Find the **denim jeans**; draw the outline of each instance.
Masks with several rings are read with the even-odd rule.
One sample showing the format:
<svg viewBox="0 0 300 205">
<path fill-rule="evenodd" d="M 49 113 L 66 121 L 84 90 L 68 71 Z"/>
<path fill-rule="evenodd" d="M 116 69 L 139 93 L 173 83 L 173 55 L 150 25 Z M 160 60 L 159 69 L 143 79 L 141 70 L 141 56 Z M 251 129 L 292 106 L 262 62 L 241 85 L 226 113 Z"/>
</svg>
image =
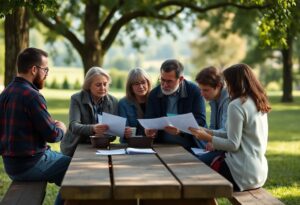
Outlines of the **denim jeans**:
<svg viewBox="0 0 300 205">
<path fill-rule="evenodd" d="M 224 151 L 214 150 L 216 151 L 211 151 L 207 153 L 201 155 L 197 155 L 198 160 L 199 159 L 207 165 L 210 166 L 215 157 L 216 157 L 222 154 L 223 152 L 224 154 Z"/>
<path fill-rule="evenodd" d="M 36 164 L 31 168 L 23 173 L 17 175 L 13 175 L 8 176 L 13 180 L 18 181 L 46 181 L 51 183 L 55 183 L 56 185 L 60 186 L 66 171 L 68 167 L 71 160 L 71 158 L 60 153 L 52 151 L 49 149 L 50 150 L 46 150 L 44 154 Z M 58 195 L 56 199 L 55 204 L 63 204 L 61 197 L 59 192 Z"/>
</svg>

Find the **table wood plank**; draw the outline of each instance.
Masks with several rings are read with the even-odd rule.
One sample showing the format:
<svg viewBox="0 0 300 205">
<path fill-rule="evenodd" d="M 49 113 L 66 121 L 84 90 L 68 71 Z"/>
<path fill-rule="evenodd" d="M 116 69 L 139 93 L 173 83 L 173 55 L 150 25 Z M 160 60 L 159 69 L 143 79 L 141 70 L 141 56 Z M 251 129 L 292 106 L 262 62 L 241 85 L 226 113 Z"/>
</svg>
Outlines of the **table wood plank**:
<svg viewBox="0 0 300 205">
<path fill-rule="evenodd" d="M 209 167 L 203 163 L 190 153 L 183 148 L 179 146 L 163 146 L 155 146 L 154 148 L 159 154 L 159 156 L 162 160 L 169 168 L 179 180 L 183 186 L 183 194 L 182 192 L 184 198 L 209 198 L 224 197 L 228 197 L 232 196 L 232 184 L 216 172 Z"/>
<path fill-rule="evenodd" d="M 61 190 L 62 197 L 66 199 L 109 199 L 112 197 L 111 190 L 111 185 L 109 169 L 108 158 L 107 156 L 101 156 L 95 155 L 96 149 L 91 147 L 91 145 L 82 145 L 78 145 L 78 146 L 63 180 Z"/>
<path fill-rule="evenodd" d="M 112 156 L 113 172 L 114 185 L 113 194 L 115 199 L 163 199 L 167 198 L 172 199 L 176 199 L 180 198 L 181 194 L 181 189 L 180 184 L 172 175 L 168 170 L 160 161 L 155 154 L 144 154 L 142 155 L 124 155 Z"/>
</svg>

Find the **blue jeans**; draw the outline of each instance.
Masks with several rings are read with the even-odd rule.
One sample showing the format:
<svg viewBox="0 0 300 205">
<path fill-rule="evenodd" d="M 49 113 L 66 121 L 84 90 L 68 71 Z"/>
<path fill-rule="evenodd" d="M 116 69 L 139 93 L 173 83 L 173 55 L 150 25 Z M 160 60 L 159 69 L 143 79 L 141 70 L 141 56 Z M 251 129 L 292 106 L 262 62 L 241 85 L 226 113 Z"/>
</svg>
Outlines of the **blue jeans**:
<svg viewBox="0 0 300 205">
<path fill-rule="evenodd" d="M 46 150 L 44 154 L 36 164 L 31 168 L 23 173 L 17 175 L 9 176 L 12 180 L 19 181 L 46 181 L 51 183 L 55 183 L 56 185 L 60 186 L 66 171 L 68 167 L 71 160 L 71 158 L 60 153 L 52 151 L 49 149 L 50 150 Z M 55 203 L 56 204 L 63 204 L 63 202 L 61 198 L 60 193 L 58 193 Z"/>
<path fill-rule="evenodd" d="M 201 155 L 197 155 L 198 160 L 199 159 L 207 165 L 210 166 L 215 157 L 216 157 L 222 154 L 223 152 L 224 154 L 224 151 L 214 150 L 216 151 L 211 151 L 207 153 Z"/>
</svg>

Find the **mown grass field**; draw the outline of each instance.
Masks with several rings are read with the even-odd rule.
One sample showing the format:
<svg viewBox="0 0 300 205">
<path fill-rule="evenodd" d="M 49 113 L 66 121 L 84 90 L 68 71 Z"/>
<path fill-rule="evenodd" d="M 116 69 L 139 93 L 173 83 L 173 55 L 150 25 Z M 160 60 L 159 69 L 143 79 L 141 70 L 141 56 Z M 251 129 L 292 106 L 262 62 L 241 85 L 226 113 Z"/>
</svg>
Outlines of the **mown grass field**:
<svg viewBox="0 0 300 205">
<path fill-rule="evenodd" d="M 272 103 L 272 111 L 269 115 L 269 140 L 267 152 L 267 156 L 269 164 L 269 174 L 267 182 L 264 187 L 275 196 L 288 205 L 293 205 L 300 204 L 300 128 L 299 124 L 300 118 L 300 93 L 295 93 L 295 102 L 286 104 L 280 103 L 280 93 L 270 93 L 270 99 Z M 77 91 L 71 90 L 52 90 L 46 89 L 42 91 L 46 98 L 48 103 L 48 110 L 55 119 L 64 121 L 67 125 L 68 121 L 68 116 L 69 100 L 71 95 Z M 10 180 L 5 173 L 2 162 L 0 164 L 0 200 L 9 186 Z M 47 190 L 47 194 L 44 203 L 46 205 L 53 204 L 58 188 L 53 185 L 49 184 Z M 119 98 L 123 96 L 122 92 L 112 90 L 112 94 Z M 224 205 L 229 204 L 226 199 L 221 199 L 218 203 Z M 59 151 L 59 144 L 51 144 L 52 148 Z"/>
</svg>

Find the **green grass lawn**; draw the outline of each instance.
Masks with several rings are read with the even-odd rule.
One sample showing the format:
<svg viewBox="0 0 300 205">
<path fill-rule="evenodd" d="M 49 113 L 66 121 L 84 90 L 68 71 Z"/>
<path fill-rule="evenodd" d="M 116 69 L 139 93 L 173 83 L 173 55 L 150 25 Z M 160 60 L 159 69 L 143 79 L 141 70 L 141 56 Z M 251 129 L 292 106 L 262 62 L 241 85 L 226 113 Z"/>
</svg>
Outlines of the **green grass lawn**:
<svg viewBox="0 0 300 205">
<path fill-rule="evenodd" d="M 280 103 L 280 99 L 279 94 L 271 94 L 270 97 L 272 104 L 272 111 L 269 115 L 269 140 L 267 154 L 269 165 L 269 176 L 267 182 L 264 187 L 275 196 L 288 205 L 300 204 L 300 128 L 299 123 L 300 117 L 300 93 L 296 93 L 295 102 L 286 104 Z M 44 89 L 42 92 L 45 96 L 48 103 L 48 109 L 53 118 L 64 121 L 67 125 L 68 121 L 68 112 L 70 96 L 77 91 L 53 90 Z M 9 186 L 10 180 L 6 175 L 4 171 L 2 161 L 0 164 L 0 200 Z M 58 190 L 56 186 L 48 184 L 47 193 L 44 204 L 48 205 L 53 204 L 56 194 Z M 123 92 L 112 91 L 113 95 L 120 99 L 123 95 Z M 224 205 L 229 204 L 226 199 L 221 199 L 218 203 Z M 52 148 L 59 151 L 59 144 L 51 144 Z"/>
</svg>

